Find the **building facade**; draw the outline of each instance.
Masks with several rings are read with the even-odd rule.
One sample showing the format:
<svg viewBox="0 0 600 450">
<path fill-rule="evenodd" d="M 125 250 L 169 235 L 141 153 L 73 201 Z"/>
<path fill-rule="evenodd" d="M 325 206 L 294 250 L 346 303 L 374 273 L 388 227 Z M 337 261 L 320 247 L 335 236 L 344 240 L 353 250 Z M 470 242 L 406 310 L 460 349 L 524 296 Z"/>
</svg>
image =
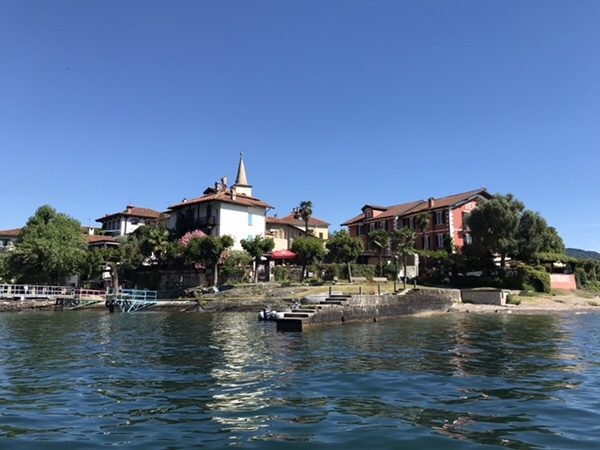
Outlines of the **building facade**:
<svg viewBox="0 0 600 450">
<path fill-rule="evenodd" d="M 273 207 L 252 195 L 252 186 L 248 183 L 243 155 L 241 155 L 235 184 L 229 188 L 226 183 L 228 178 L 224 177 L 212 187 L 208 188 L 203 192 L 203 196 L 189 200 L 184 199 L 178 204 L 169 207 L 169 213 L 168 228 L 176 234 L 180 236 L 190 231 L 199 230 L 210 236 L 215 237 L 229 235 L 235 240 L 234 249 L 241 249 L 241 240 L 253 238 L 257 236 L 265 237 L 267 211 Z"/>
<path fill-rule="evenodd" d="M 294 240 L 299 237 L 306 237 L 305 224 L 301 219 L 297 219 L 291 214 L 282 218 L 272 217 L 267 217 L 266 223 L 267 225 L 267 235 L 275 240 L 275 251 L 284 250 L 289 250 Z M 329 223 L 317 218 L 311 217 L 308 223 L 308 235 L 316 237 L 324 241 L 328 240 L 329 234 Z"/>
<path fill-rule="evenodd" d="M 361 214 L 343 223 L 342 226 L 347 226 L 351 236 L 363 238 L 365 249 L 369 249 L 368 234 L 372 231 L 381 229 L 389 232 L 406 227 L 415 231 L 416 235 L 415 247 L 419 250 L 439 250 L 448 249 L 452 245 L 455 250 L 459 251 L 471 241 L 470 233 L 465 224 L 465 217 L 481 202 L 489 200 L 493 197 L 484 187 L 480 189 L 440 198 L 430 198 L 426 201 L 420 200 L 402 204 L 384 207 L 372 205 L 363 206 Z"/>
<path fill-rule="evenodd" d="M 160 212 L 150 209 L 127 205 L 124 211 L 112 214 L 108 214 L 103 217 L 95 220 L 102 224 L 101 228 L 104 233 L 111 236 L 124 236 L 133 232 L 141 226 L 156 220 L 161 216 Z"/>
</svg>

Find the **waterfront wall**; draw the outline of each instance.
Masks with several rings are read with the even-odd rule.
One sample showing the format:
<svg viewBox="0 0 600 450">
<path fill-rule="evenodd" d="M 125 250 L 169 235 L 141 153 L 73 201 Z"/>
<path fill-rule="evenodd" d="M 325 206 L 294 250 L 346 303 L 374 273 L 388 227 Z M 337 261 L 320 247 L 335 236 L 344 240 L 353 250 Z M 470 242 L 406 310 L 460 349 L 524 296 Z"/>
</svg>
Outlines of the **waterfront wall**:
<svg viewBox="0 0 600 450">
<path fill-rule="evenodd" d="M 374 321 L 408 315 L 447 311 L 453 304 L 461 301 L 460 289 L 414 289 L 403 295 L 388 294 L 384 295 L 356 295 L 339 305 L 329 305 L 319 310 L 311 317 L 286 323 L 295 330 L 300 331 L 308 327 L 329 324 L 337 324 L 358 321 Z"/>
<path fill-rule="evenodd" d="M 506 305 L 507 296 L 511 292 L 507 290 L 488 290 L 466 289 L 460 290 L 463 303 L 482 304 L 488 304 L 500 306 Z"/>
</svg>

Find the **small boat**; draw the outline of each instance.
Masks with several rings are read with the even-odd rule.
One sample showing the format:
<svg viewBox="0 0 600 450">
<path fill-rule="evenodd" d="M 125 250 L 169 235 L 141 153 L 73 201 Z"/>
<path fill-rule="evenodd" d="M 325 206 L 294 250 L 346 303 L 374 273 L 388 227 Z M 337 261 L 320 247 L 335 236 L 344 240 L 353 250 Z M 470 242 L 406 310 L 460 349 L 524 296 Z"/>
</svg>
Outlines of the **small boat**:
<svg viewBox="0 0 600 450">
<path fill-rule="evenodd" d="M 278 313 L 269 306 L 266 306 L 268 307 L 259 312 L 258 317 L 259 321 L 276 321 L 278 317 Z"/>
</svg>

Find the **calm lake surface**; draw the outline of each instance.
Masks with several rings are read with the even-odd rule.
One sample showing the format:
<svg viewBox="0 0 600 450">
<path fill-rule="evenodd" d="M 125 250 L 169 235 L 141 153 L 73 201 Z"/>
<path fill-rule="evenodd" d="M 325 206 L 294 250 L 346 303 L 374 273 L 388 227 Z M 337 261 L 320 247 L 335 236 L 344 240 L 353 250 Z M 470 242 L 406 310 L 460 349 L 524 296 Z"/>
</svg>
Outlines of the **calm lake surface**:
<svg viewBox="0 0 600 450">
<path fill-rule="evenodd" d="M 599 449 L 600 441 L 600 314 L 511 316 L 503 315 L 449 315 L 340 326 L 300 333 L 276 333 L 274 324 L 257 323 L 255 314 L 222 314 L 218 315 L 159 313 L 110 314 L 95 312 L 37 313 L 0 314 L 0 448 L 86 449 L 115 447 L 152 449 L 225 448 L 286 448 L 469 449 L 492 448 L 535 449 Z"/>
</svg>

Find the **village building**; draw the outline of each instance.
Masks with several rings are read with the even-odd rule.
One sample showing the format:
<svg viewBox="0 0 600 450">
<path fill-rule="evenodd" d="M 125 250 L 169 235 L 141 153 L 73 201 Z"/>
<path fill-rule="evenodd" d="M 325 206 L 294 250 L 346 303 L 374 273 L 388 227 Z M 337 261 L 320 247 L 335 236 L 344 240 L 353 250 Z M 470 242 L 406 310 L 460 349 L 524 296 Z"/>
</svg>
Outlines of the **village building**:
<svg viewBox="0 0 600 450">
<path fill-rule="evenodd" d="M 13 229 L 9 230 L 4 230 L 0 231 L 0 252 L 4 252 L 9 251 L 13 249 L 16 242 L 20 233 L 20 229 Z"/>
<path fill-rule="evenodd" d="M 101 229 L 104 234 L 115 236 L 124 236 L 133 232 L 141 226 L 157 220 L 162 216 L 160 212 L 150 209 L 127 205 L 124 211 L 106 215 L 96 220 L 102 224 Z"/>
<path fill-rule="evenodd" d="M 494 198 L 485 188 L 475 190 L 440 198 L 431 197 L 427 201 L 419 200 L 407 203 L 389 206 L 364 205 L 361 214 L 343 223 L 342 226 L 347 226 L 351 237 L 359 237 L 363 240 L 367 256 L 369 247 L 368 234 L 372 231 L 380 229 L 390 232 L 405 227 L 415 230 L 416 236 L 415 248 L 419 250 L 437 250 L 448 249 L 452 243 L 454 250 L 458 251 L 471 242 L 470 232 L 465 223 L 465 218 L 479 203 Z M 419 222 L 426 218 L 428 225 L 424 230 L 419 227 Z"/>
<path fill-rule="evenodd" d="M 267 230 L 266 234 L 274 239 L 275 245 L 274 251 L 290 249 L 294 240 L 299 237 L 306 237 L 305 222 L 301 219 L 296 219 L 293 213 L 282 218 L 272 217 L 267 217 L 266 224 Z M 308 235 L 316 237 L 324 241 L 328 240 L 329 234 L 329 223 L 314 217 L 310 217 L 308 223 Z"/>
<path fill-rule="evenodd" d="M 266 221 L 267 211 L 273 207 L 252 195 L 252 186 L 248 182 L 243 154 L 241 154 L 235 184 L 228 188 L 226 177 L 222 177 L 220 181 L 215 183 L 214 187 L 209 187 L 203 192 L 203 196 L 189 200 L 184 199 L 179 203 L 168 208 L 169 219 L 167 225 L 178 237 L 190 231 L 199 230 L 210 236 L 218 237 L 228 235 L 234 239 L 234 249 L 241 249 L 241 240 L 253 238 L 257 236 L 265 237 L 266 231 Z"/>
</svg>

